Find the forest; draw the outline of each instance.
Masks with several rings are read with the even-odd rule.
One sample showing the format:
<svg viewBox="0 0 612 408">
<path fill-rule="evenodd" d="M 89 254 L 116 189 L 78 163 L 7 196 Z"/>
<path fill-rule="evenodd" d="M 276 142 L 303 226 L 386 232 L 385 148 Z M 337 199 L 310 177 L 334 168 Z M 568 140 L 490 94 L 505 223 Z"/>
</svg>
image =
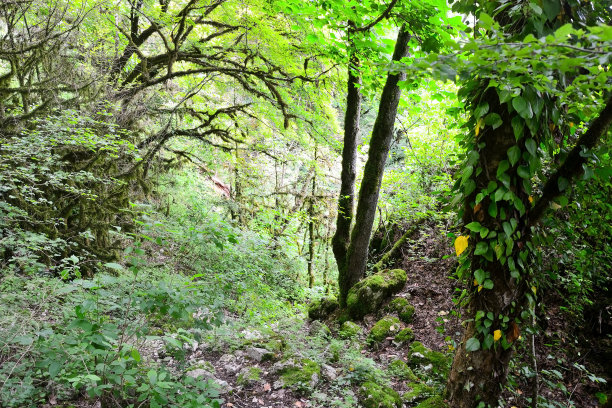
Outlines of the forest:
<svg viewBox="0 0 612 408">
<path fill-rule="evenodd" d="M 184 408 L 415 408 L 612 408 L 612 0 L 1 0 L 0 5 L 0 408 Z"/>
</svg>

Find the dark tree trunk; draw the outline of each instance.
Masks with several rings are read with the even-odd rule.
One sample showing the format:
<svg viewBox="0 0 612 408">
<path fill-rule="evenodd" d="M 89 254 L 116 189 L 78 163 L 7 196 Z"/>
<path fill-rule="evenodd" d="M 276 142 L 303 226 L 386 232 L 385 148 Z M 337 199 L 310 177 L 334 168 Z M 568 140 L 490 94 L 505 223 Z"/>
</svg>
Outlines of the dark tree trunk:
<svg viewBox="0 0 612 408">
<path fill-rule="evenodd" d="M 346 260 L 346 269 L 341 283 L 340 298 L 342 304 L 349 289 L 363 277 L 365 273 L 370 237 L 376 212 L 377 205 L 384 169 L 393 135 L 394 126 L 401 93 L 398 83 L 406 78 L 404 73 L 388 74 L 382 93 L 377 116 L 373 129 L 368 153 L 368 157 L 364 170 L 364 174 L 360 189 L 354 228 L 352 232 Z M 393 61 L 398 61 L 407 55 L 410 35 L 404 24 L 400 29 L 394 51 Z"/>
<path fill-rule="evenodd" d="M 308 215 L 309 215 L 308 227 L 309 233 L 309 245 L 308 266 L 309 284 L 309 288 L 313 288 L 315 281 L 314 265 L 315 253 L 315 233 L 314 222 L 315 212 L 316 186 L 317 148 L 318 147 L 315 143 L 313 174 L 311 195 L 309 203 Z"/>
<path fill-rule="evenodd" d="M 345 298 L 348 291 L 346 275 L 346 256 L 349 243 L 350 231 L 354 208 L 357 148 L 360 119 L 360 113 L 362 96 L 360 89 L 361 84 L 360 63 L 359 57 L 353 52 L 350 56 L 348 69 L 347 92 L 347 103 L 344 122 L 344 141 L 342 155 L 341 183 L 336 227 L 336 231 L 332 240 L 332 248 L 337 263 L 339 274 L 338 278 L 340 291 L 340 305 L 345 308 Z M 353 47 L 351 35 L 349 31 L 349 46 Z"/>
</svg>

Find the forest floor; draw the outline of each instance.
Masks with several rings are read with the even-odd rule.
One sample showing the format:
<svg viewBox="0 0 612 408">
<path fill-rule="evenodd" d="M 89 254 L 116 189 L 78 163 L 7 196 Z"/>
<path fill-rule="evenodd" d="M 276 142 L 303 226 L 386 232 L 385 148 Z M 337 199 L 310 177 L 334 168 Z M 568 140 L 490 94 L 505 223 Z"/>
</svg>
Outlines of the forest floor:
<svg viewBox="0 0 612 408">
<path fill-rule="evenodd" d="M 315 322 L 306 318 L 306 305 L 276 294 L 287 276 L 279 276 L 278 259 L 265 257 L 269 250 L 258 237 L 235 236 L 231 228 L 190 228 L 180 240 L 174 240 L 168 230 L 153 232 L 138 250 L 146 254 L 146 267 L 136 275 L 100 276 L 94 283 L 83 280 L 64 282 L 58 279 L 6 277 L 0 279 L 0 340 L 5 339 L 0 363 L 18 362 L 0 388 L 0 398 L 13 397 L 12 403 L 0 403 L 1 407 L 101 407 L 100 398 L 72 389 L 76 373 L 83 374 L 82 346 L 64 343 L 70 333 L 62 334 L 66 327 L 88 327 L 78 315 L 85 304 L 93 307 L 92 298 L 101 310 L 92 309 L 92 323 L 118 318 L 116 326 L 123 329 L 139 322 L 153 335 L 134 337 L 142 372 L 165 370 L 180 381 L 188 377 L 209 380 L 220 391 L 221 407 L 248 408 L 416 407 L 442 394 L 454 349 L 462 334 L 458 309 L 452 300 L 458 285 L 450 276 L 456 263 L 445 226 L 425 224 L 403 246 L 393 266 L 407 270 L 407 285 L 395 296 L 404 298 L 416 308 L 411 322 L 396 327 L 380 342 L 367 341 L 370 330 L 386 311 L 364 317 L 353 336 L 344 336 L 335 318 Z M 544 301 L 547 312 L 540 317 L 543 324 L 535 339 L 539 383 L 540 407 L 598 407 L 598 399 L 608 392 L 612 374 L 610 336 L 597 335 L 597 327 L 577 334 L 575 324 L 562 309 L 562 298 L 551 293 Z M 526 331 L 517 344 L 517 357 L 510 367 L 509 381 L 503 393 L 504 407 L 529 407 L 533 381 L 531 337 Z M 33 350 L 38 341 L 64 351 L 69 358 L 54 377 L 30 370 L 31 366 L 39 363 L 47 349 Z M 202 313 L 212 313 L 213 304 L 224 317 L 205 330 L 195 328 L 192 321 Z M 405 326 L 414 332 L 414 342 L 397 342 L 394 334 Z M 116 311 L 124 309 L 128 298 L 132 305 L 145 305 L 146 312 L 128 311 L 122 321 Z M 156 302 L 167 310 L 160 314 L 149 306 Z M 109 356 L 116 361 L 128 358 L 111 350 Z M 26 379 L 38 375 L 32 384 L 41 384 L 39 388 L 28 386 Z M 194 316 L 181 310 L 197 310 Z M 77 320 L 69 322 L 76 309 Z M 172 312 L 183 318 L 170 318 Z M 172 346 L 180 339 L 179 348 Z"/>
<path fill-rule="evenodd" d="M 390 366 L 394 360 L 410 361 L 411 348 L 406 344 L 398 344 L 390 337 L 373 347 L 367 345 L 366 335 L 383 314 L 367 315 L 359 324 L 364 328 L 357 338 L 341 346 L 353 349 L 353 354 L 361 357 L 362 368 L 373 372 L 354 375 L 355 365 L 346 360 L 350 353 L 334 358 L 330 348 L 334 347 L 333 339 L 338 337 L 339 325 L 330 319 L 323 324 L 298 317 L 285 327 L 292 326 L 290 335 L 283 331 L 282 325 L 243 328 L 239 334 L 229 331 L 207 344 L 202 344 L 189 358 L 194 361 L 229 392 L 223 395 L 225 407 L 248 408 L 287 407 L 354 407 L 363 396 L 359 385 L 365 378 L 384 383 L 403 396 L 403 407 L 412 407 L 442 390 L 445 381 L 438 372 L 427 378 L 429 367 L 416 367 L 414 371 L 417 375 L 416 384 L 422 384 L 423 388 L 415 389 L 415 380 L 394 375 Z M 450 278 L 456 260 L 451 256 L 450 241 L 438 227 L 430 225 L 415 233 L 401 250 L 395 264 L 408 272 L 408 280 L 403 290 L 395 296 L 408 299 L 415 308 L 412 323 L 405 325 L 413 330 L 415 340 L 432 350 L 445 353 L 450 362 L 454 343 L 460 342 L 462 331 L 458 310 L 452 300 L 456 289 L 456 281 Z M 592 339 L 582 336 L 583 343 L 565 344 L 572 337 L 569 331 L 573 329 L 560 308 L 561 299 L 550 296 L 546 328 L 535 340 L 541 400 L 540 407 L 599 407 L 596 394 L 606 389 L 600 380 L 610 375 L 609 368 L 600 355 L 592 352 L 589 343 Z M 511 385 L 505 389 L 504 398 L 507 407 L 528 407 L 532 384 L 530 336 L 525 335 L 518 347 L 519 356 L 509 375 Z M 324 361 L 316 377 L 303 377 L 302 382 L 287 388 L 283 383 L 283 374 L 287 367 L 302 369 L 301 360 L 318 354 Z M 277 349 L 269 344 L 284 336 L 288 336 Z M 228 336 L 242 339 L 242 344 L 229 341 Z M 228 316 L 228 321 L 239 320 L 239 316 Z"/>
</svg>

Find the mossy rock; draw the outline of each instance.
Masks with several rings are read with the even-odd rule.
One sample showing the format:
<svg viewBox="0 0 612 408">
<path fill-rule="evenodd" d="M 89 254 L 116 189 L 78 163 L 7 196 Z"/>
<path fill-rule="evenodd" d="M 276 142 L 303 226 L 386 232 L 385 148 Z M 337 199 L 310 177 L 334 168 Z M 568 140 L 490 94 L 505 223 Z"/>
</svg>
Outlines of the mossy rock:
<svg viewBox="0 0 612 408">
<path fill-rule="evenodd" d="M 439 352 L 433 351 L 423 345 L 421 342 L 415 341 L 410 346 L 410 353 L 408 359 L 408 365 L 412 368 L 423 368 L 431 365 L 434 373 L 443 377 L 448 376 L 452 358 L 452 356 Z"/>
<path fill-rule="evenodd" d="M 411 382 L 407 384 L 408 391 L 402 394 L 402 399 L 404 403 L 409 404 L 417 402 L 422 401 L 435 395 L 436 391 L 431 387 L 425 384 L 416 382 Z"/>
<path fill-rule="evenodd" d="M 236 382 L 239 385 L 246 385 L 255 383 L 261 380 L 262 369 L 257 367 L 244 367 L 238 375 Z"/>
<path fill-rule="evenodd" d="M 411 323 L 414 315 L 415 309 L 405 298 L 401 297 L 397 297 L 388 304 L 386 309 L 391 312 L 397 313 L 400 319 L 405 323 Z"/>
<path fill-rule="evenodd" d="M 371 329 L 367 339 L 368 343 L 373 343 L 382 342 L 390 333 L 399 331 L 400 323 L 399 319 L 393 316 L 385 316 L 374 325 Z"/>
<path fill-rule="evenodd" d="M 389 387 L 378 384 L 374 382 L 369 381 L 364 383 L 363 383 L 359 389 L 362 405 L 366 408 L 400 408 L 402 405 L 402 401 L 400 396 L 396 391 Z"/>
<path fill-rule="evenodd" d="M 437 395 L 431 397 L 420 403 L 415 407 L 417 408 L 449 408 L 449 406 L 441 396 Z"/>
<path fill-rule="evenodd" d="M 312 389 L 320 379 L 321 371 L 320 366 L 314 361 L 307 359 L 303 359 L 300 363 L 300 367 L 298 367 L 291 365 L 283 369 L 279 372 L 283 388 L 290 388 L 303 391 Z"/>
<path fill-rule="evenodd" d="M 313 320 L 319 320 L 327 318 L 331 314 L 340 306 L 336 298 L 332 297 L 325 297 L 321 299 L 312 303 L 308 310 L 308 317 Z"/>
<path fill-rule="evenodd" d="M 361 319 L 366 315 L 380 309 L 384 302 L 390 297 L 401 290 L 405 285 L 407 278 L 406 272 L 400 269 L 395 269 L 391 270 L 384 270 L 378 273 L 372 275 L 360 281 L 349 290 L 347 297 L 347 310 L 350 316 L 355 319 Z"/>
<path fill-rule="evenodd" d="M 395 336 L 394 341 L 397 343 L 408 343 L 414 340 L 415 337 L 413 331 L 409 328 L 404 328 Z"/>
<path fill-rule="evenodd" d="M 391 362 L 388 367 L 388 372 L 390 376 L 403 380 L 413 381 L 414 382 L 418 381 L 418 379 L 407 364 L 403 360 L 397 359 Z"/>
<path fill-rule="evenodd" d="M 391 312 L 398 312 L 404 308 L 405 307 L 410 305 L 410 304 L 407 299 L 406 299 L 402 297 L 396 297 L 387 305 L 386 309 Z"/>
<path fill-rule="evenodd" d="M 346 339 L 353 338 L 359 335 L 362 329 L 359 325 L 355 323 L 350 321 L 345 321 L 340 328 L 339 332 L 339 336 L 342 338 Z"/>
</svg>

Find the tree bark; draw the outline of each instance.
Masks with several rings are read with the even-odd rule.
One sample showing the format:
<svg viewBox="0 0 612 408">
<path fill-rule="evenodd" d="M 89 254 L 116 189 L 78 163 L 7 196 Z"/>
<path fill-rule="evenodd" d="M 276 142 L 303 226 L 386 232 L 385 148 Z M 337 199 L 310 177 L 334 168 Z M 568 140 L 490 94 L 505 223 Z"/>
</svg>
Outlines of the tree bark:
<svg viewBox="0 0 612 408">
<path fill-rule="evenodd" d="M 349 242 L 354 206 L 356 170 L 357 146 L 360 122 L 360 113 L 362 96 L 360 89 L 361 84 L 360 63 L 358 55 L 353 51 L 349 58 L 347 89 L 347 103 L 344 121 L 344 141 L 342 153 L 342 162 L 340 196 L 338 202 L 338 212 L 335 233 L 332 240 L 332 249 L 337 263 L 339 276 L 340 300 L 341 307 L 346 307 L 345 299 L 348 292 L 346 276 L 346 256 Z M 353 48 L 352 32 L 349 28 L 349 47 Z"/>
<path fill-rule="evenodd" d="M 349 289 L 365 275 L 369 244 L 385 165 L 393 135 L 394 126 L 401 93 L 399 82 L 405 79 L 405 73 L 388 74 L 382 93 L 377 116 L 373 129 L 363 178 L 360 189 L 354 228 L 351 233 L 350 245 L 347 252 L 346 267 L 340 289 L 340 304 L 344 302 Z M 410 34 L 403 24 L 398 34 L 392 60 L 399 61 L 408 54 Z"/>
</svg>

